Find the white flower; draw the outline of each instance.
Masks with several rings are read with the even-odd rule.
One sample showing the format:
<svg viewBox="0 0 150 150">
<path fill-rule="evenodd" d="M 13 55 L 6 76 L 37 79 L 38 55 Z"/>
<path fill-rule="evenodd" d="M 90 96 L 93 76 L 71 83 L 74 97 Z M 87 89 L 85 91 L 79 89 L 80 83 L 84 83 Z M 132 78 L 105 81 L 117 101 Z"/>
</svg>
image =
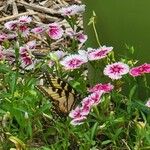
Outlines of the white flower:
<svg viewBox="0 0 150 150">
<path fill-rule="evenodd" d="M 23 16 L 19 17 L 18 22 L 22 24 L 26 23 L 30 23 L 32 20 L 32 18 L 28 16 L 24 15 L 26 16 Z"/>
<path fill-rule="evenodd" d="M 60 64 L 64 66 L 66 70 L 67 69 L 75 69 L 80 67 L 80 66 L 88 61 L 87 58 L 80 55 L 74 54 L 75 55 L 66 56 L 61 62 L 60 60 Z"/>
<path fill-rule="evenodd" d="M 61 38 L 63 34 L 64 31 L 63 30 L 60 25 L 56 23 L 51 23 L 53 24 L 49 24 L 48 33 L 48 34 L 52 40 L 53 39 L 56 40 Z"/>
<path fill-rule="evenodd" d="M 73 5 L 63 8 L 59 9 L 58 12 L 62 15 L 66 16 L 70 16 L 74 15 L 79 14 L 85 11 L 85 5 Z"/>
</svg>

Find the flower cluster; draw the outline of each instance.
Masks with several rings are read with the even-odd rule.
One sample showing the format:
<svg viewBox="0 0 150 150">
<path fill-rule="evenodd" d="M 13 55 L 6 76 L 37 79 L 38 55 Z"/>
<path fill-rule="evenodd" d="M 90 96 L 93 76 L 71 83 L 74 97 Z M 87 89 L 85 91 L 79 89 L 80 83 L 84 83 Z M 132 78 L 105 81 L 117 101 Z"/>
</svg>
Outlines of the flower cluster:
<svg viewBox="0 0 150 150">
<path fill-rule="evenodd" d="M 113 48 L 111 47 L 101 46 L 103 47 L 101 47 L 97 49 L 88 48 L 88 50 L 87 51 L 83 50 L 79 50 L 79 52 L 78 50 L 79 54 L 75 54 L 68 56 L 65 57 L 60 63 L 67 69 L 74 69 L 78 68 L 83 64 L 89 61 L 91 61 L 101 59 L 106 57 L 109 52 L 111 52 Z"/>
<path fill-rule="evenodd" d="M 150 64 L 145 63 L 141 65 L 136 67 L 132 68 L 129 73 L 130 73 L 130 75 L 134 77 L 142 75 L 146 73 L 150 73 Z"/>
<path fill-rule="evenodd" d="M 113 90 L 113 85 L 112 85 L 109 83 L 105 84 L 98 84 L 93 87 L 89 90 L 91 94 L 87 97 L 84 98 L 81 102 L 81 106 L 82 107 L 78 106 L 73 110 L 71 111 L 69 115 L 72 119 L 71 124 L 74 125 L 78 125 L 83 124 L 85 119 L 86 119 L 88 114 L 89 114 L 91 109 L 92 109 L 92 107 L 97 105 L 101 102 L 101 98 L 103 94 L 108 93 L 112 90 Z"/>
<path fill-rule="evenodd" d="M 22 33 L 22 36 L 27 37 L 25 36 L 29 35 L 30 31 L 30 29 L 28 25 L 32 20 L 32 18 L 28 16 L 22 16 L 17 20 L 15 20 L 7 22 L 4 24 L 5 28 L 9 30 L 10 31 L 16 31 Z"/>
</svg>

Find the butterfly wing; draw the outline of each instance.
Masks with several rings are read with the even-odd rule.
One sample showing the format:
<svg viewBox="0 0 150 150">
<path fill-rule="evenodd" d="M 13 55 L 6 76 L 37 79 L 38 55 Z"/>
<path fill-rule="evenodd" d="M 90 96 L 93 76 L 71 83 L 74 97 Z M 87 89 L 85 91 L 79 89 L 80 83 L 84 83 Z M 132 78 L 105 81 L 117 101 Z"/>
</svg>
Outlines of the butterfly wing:
<svg viewBox="0 0 150 150">
<path fill-rule="evenodd" d="M 69 113 L 73 108 L 75 105 L 77 99 L 77 95 L 76 93 L 68 83 L 66 83 L 60 79 L 56 77 L 49 76 L 49 78 L 46 78 L 47 82 L 48 82 L 48 86 L 39 85 L 35 87 L 46 96 L 49 97 L 52 102 L 54 106 L 54 110 L 60 115 L 65 115 Z M 58 83 L 62 83 L 66 86 L 62 86 L 62 84 L 60 84 Z M 62 81 L 60 82 L 58 82 L 58 79 Z"/>
</svg>

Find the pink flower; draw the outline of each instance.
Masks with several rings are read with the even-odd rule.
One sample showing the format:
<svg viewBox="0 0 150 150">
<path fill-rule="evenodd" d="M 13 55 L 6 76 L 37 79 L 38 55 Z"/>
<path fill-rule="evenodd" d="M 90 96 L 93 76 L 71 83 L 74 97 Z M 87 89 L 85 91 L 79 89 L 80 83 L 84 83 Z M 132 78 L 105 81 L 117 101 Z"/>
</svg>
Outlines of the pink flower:
<svg viewBox="0 0 150 150">
<path fill-rule="evenodd" d="M 32 55 L 30 51 L 27 47 L 20 47 L 20 56 L 21 60 L 22 64 L 21 62 L 21 67 L 22 67 L 28 70 L 33 68 L 35 63 L 33 60 Z"/>
<path fill-rule="evenodd" d="M 36 47 L 36 40 L 31 40 L 33 41 L 29 41 L 26 45 L 29 49 L 35 49 Z"/>
<path fill-rule="evenodd" d="M 53 24 L 49 24 L 48 33 L 48 34 L 52 40 L 53 39 L 56 40 L 61 38 L 63 34 L 63 30 L 60 25 L 59 25 L 56 23 L 51 23 Z"/>
<path fill-rule="evenodd" d="M 85 11 L 85 5 L 71 5 L 73 6 L 69 6 L 64 8 L 59 9 L 58 11 L 61 15 L 66 16 L 72 16 L 78 14 L 79 14 Z"/>
<path fill-rule="evenodd" d="M 73 119 L 70 123 L 70 124 L 74 125 L 74 126 L 83 124 L 85 119 L 87 118 L 85 116 L 81 116 L 83 117 Z"/>
<path fill-rule="evenodd" d="M 61 62 L 60 60 L 60 64 L 64 66 L 66 70 L 67 69 L 74 69 L 78 68 L 83 64 L 87 62 L 87 61 L 86 57 L 80 55 L 74 54 L 75 55 L 66 56 Z"/>
<path fill-rule="evenodd" d="M 19 27 L 19 31 L 21 31 L 23 36 L 26 37 L 28 34 L 29 36 L 30 30 L 29 32 L 29 27 L 25 25 L 20 25 Z"/>
<path fill-rule="evenodd" d="M 80 32 L 79 31 L 76 35 L 76 37 L 80 43 L 85 43 L 88 38 L 87 35 L 84 34 Z"/>
<path fill-rule="evenodd" d="M 150 108 L 150 98 L 146 103 L 145 105 Z"/>
<path fill-rule="evenodd" d="M 94 102 L 89 95 L 88 97 L 85 97 L 82 101 L 81 100 L 82 106 L 86 106 L 85 105 L 89 107 L 93 107 L 92 106 Z"/>
<path fill-rule="evenodd" d="M 66 30 L 66 34 L 71 38 L 73 39 L 73 38 L 77 40 L 78 41 L 83 44 L 84 43 L 85 43 L 88 38 L 87 35 L 86 35 L 81 32 L 77 32 L 77 34 L 75 31 L 68 29 L 70 30 Z"/>
<path fill-rule="evenodd" d="M 130 73 L 130 75 L 134 77 L 142 75 L 145 73 L 150 73 L 150 64 L 145 63 L 145 64 L 132 68 L 129 73 Z"/>
<path fill-rule="evenodd" d="M 83 117 L 82 113 L 82 109 L 78 106 L 76 108 L 69 113 L 69 117 L 72 118 L 80 118 L 82 115 Z"/>
<path fill-rule="evenodd" d="M 110 51 L 112 51 L 113 47 L 108 47 L 105 46 L 101 47 L 97 49 L 90 49 L 88 52 L 88 56 L 89 60 L 96 60 L 100 59 L 105 58 Z"/>
<path fill-rule="evenodd" d="M 79 107 L 77 107 L 73 110 L 70 112 L 69 117 L 73 119 L 71 122 L 72 125 L 79 125 L 85 123 L 83 122 L 86 118 L 86 117 L 83 113 L 83 109 L 78 106 Z"/>
<path fill-rule="evenodd" d="M 8 36 L 6 35 L 8 34 L 2 33 L 0 35 L 0 42 L 2 42 L 6 40 L 7 40 Z"/>
<path fill-rule="evenodd" d="M 40 34 L 44 32 L 45 30 L 45 28 L 41 26 L 37 27 L 36 27 L 31 30 L 31 32 L 35 33 L 36 34 Z"/>
<path fill-rule="evenodd" d="M 115 80 L 118 79 L 122 78 L 122 75 L 124 75 L 128 73 L 129 71 L 129 66 L 128 65 L 121 62 L 116 62 L 116 63 L 108 65 L 104 68 L 104 75 L 108 76 L 110 78 Z"/>
<path fill-rule="evenodd" d="M 101 91 L 105 93 L 109 93 L 114 87 L 112 84 L 108 83 L 106 84 L 97 84 L 93 87 L 89 89 L 89 92 L 100 92 Z"/>
<path fill-rule="evenodd" d="M 90 93 L 89 97 L 93 102 L 92 106 L 93 105 L 98 105 L 101 101 L 101 97 L 103 93 L 104 92 L 95 92 L 91 94 Z"/>
<path fill-rule="evenodd" d="M 18 22 L 22 24 L 29 23 L 32 21 L 32 18 L 28 16 L 21 16 L 18 20 Z"/>
<path fill-rule="evenodd" d="M 6 22 L 4 25 L 6 29 L 11 30 L 15 30 L 17 27 L 18 21 L 17 20 L 13 20 L 13 21 Z"/>
</svg>

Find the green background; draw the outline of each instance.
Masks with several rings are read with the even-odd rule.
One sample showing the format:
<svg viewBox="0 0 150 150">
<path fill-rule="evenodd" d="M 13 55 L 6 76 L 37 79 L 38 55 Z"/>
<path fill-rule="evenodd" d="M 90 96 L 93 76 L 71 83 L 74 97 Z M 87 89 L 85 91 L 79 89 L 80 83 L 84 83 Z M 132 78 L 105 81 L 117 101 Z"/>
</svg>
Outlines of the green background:
<svg viewBox="0 0 150 150">
<path fill-rule="evenodd" d="M 87 45 L 93 47 L 98 47 L 93 32 L 92 26 L 87 26 L 89 19 L 92 15 L 92 11 L 94 10 L 97 16 L 96 21 L 96 25 L 100 39 L 102 45 L 113 46 L 116 53 L 123 54 L 124 54 L 126 48 L 125 44 L 129 45 L 130 46 L 134 46 L 135 51 L 134 58 L 140 60 L 140 63 L 148 62 L 150 57 L 149 53 L 150 49 L 150 0 L 82 0 L 84 1 L 82 2 L 86 4 L 86 11 L 84 15 L 84 27 L 88 36 L 88 40 Z"/>
</svg>

